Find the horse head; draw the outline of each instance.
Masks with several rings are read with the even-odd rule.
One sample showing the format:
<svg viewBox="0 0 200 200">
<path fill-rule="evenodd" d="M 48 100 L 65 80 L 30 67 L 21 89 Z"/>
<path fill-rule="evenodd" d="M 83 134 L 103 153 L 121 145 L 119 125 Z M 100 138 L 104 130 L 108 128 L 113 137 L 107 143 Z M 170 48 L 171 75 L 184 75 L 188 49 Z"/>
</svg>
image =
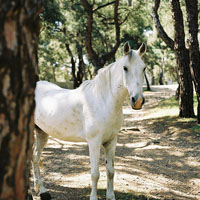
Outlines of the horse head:
<svg viewBox="0 0 200 200">
<path fill-rule="evenodd" d="M 130 103 L 133 109 L 141 109 L 145 101 L 143 94 L 143 83 L 144 75 L 145 65 L 142 59 L 142 55 L 146 52 L 146 45 L 143 43 L 138 50 L 132 50 L 130 47 L 128 41 L 124 46 L 123 68 L 123 81 L 124 87 L 128 90 L 130 97 Z"/>
</svg>

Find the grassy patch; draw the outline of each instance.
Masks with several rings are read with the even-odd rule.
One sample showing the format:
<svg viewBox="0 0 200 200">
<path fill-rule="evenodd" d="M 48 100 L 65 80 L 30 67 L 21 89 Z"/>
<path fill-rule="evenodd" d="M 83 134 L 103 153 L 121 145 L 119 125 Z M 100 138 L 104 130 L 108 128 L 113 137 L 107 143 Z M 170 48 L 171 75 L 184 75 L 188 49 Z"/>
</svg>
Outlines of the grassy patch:
<svg viewBox="0 0 200 200">
<path fill-rule="evenodd" d="M 169 117 L 174 117 L 179 115 L 179 105 L 178 100 L 176 100 L 174 96 L 168 99 L 160 101 L 159 103 L 156 107 L 152 108 L 149 112 L 148 118 L 152 118 Z M 197 112 L 196 110 L 197 106 L 197 99 L 195 94 L 194 99 L 194 105 L 195 115 Z M 184 121 L 193 121 L 196 120 L 192 118 L 186 119 L 180 118 L 180 122 L 181 120 Z"/>
<path fill-rule="evenodd" d="M 192 131 L 196 133 L 200 133 L 200 125 L 195 125 L 192 127 Z"/>
<path fill-rule="evenodd" d="M 167 109 L 171 108 L 169 109 L 174 108 L 178 108 L 178 102 L 175 98 L 174 96 L 168 99 L 164 100 L 162 100 L 158 105 L 159 109 L 166 109 L 167 107 Z"/>
<path fill-rule="evenodd" d="M 163 100 L 155 107 L 149 110 L 149 113 L 148 118 L 158 118 L 172 116 L 170 117 L 178 116 L 179 112 L 179 110 L 178 101 L 174 98 L 176 97 L 171 97 L 171 98 L 164 100 Z"/>
</svg>

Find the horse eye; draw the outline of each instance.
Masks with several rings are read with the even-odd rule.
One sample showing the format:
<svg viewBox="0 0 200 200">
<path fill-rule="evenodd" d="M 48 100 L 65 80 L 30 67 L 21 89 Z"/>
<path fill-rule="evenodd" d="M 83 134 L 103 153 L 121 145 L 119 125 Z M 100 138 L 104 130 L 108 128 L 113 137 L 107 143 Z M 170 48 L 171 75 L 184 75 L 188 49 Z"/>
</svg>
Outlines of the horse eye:
<svg viewBox="0 0 200 200">
<path fill-rule="evenodd" d="M 127 73 L 128 69 L 125 65 L 123 68 L 124 68 L 124 72 L 125 70 Z"/>
</svg>

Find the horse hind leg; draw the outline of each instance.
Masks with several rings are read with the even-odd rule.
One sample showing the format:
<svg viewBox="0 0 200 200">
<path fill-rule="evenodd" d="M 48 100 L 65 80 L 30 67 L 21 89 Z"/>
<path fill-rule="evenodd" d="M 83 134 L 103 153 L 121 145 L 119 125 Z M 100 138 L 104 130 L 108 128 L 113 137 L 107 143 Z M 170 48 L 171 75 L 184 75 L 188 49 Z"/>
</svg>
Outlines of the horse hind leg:
<svg viewBox="0 0 200 200">
<path fill-rule="evenodd" d="M 40 159 L 42 152 L 42 151 L 48 140 L 48 135 L 44 132 L 38 127 L 36 126 L 34 131 L 35 133 L 35 142 L 33 148 L 33 159 L 32 163 L 33 167 L 34 187 L 35 191 L 40 194 L 41 199 L 44 200 L 50 200 L 51 198 L 50 194 L 47 191 L 43 184 L 43 182 L 40 175 L 40 170 L 39 165 Z"/>
</svg>

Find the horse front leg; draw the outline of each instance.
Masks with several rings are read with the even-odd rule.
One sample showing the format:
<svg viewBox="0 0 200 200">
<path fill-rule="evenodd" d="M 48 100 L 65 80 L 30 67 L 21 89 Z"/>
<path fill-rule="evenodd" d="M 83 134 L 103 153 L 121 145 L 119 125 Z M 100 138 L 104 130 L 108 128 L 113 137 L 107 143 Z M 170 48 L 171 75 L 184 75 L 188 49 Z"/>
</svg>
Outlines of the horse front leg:
<svg viewBox="0 0 200 200">
<path fill-rule="evenodd" d="M 99 170 L 99 163 L 100 153 L 101 143 L 100 145 L 99 141 L 92 141 L 88 143 L 89 145 L 90 162 L 91 164 L 91 176 L 92 184 L 92 188 L 90 196 L 90 200 L 98 200 L 97 195 L 97 185 L 99 178 L 100 175 Z"/>
<path fill-rule="evenodd" d="M 107 143 L 104 144 L 104 150 L 106 163 L 107 179 L 107 188 L 106 199 L 109 200 L 115 200 L 114 187 L 113 181 L 114 177 L 114 162 L 115 152 L 117 140 L 117 135 L 111 142 Z"/>
</svg>

